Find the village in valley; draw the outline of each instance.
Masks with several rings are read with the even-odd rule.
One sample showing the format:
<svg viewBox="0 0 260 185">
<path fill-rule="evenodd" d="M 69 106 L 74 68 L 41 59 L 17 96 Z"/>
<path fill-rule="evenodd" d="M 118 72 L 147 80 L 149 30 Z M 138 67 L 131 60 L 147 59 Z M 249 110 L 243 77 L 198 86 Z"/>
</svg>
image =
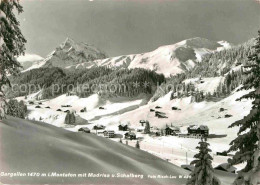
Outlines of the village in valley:
<svg viewBox="0 0 260 185">
<path fill-rule="evenodd" d="M 41 1 L 0 0 L 0 173 L 0 184 L 109 184 L 159 184 L 214 185 L 253 185 L 260 184 L 260 116 L 259 101 L 260 41 L 259 12 L 256 0 L 246 1 L 227 2 L 185 1 L 130 1 L 68 0 L 61 3 L 59 0 Z"/>
<path fill-rule="evenodd" d="M 92 123 L 82 118 L 82 115 L 88 112 L 87 107 L 75 110 L 74 110 L 72 105 L 67 104 L 63 104 L 54 112 L 60 112 L 59 114 L 65 115 L 64 122 L 61 127 L 74 132 L 78 132 L 78 134 L 92 134 L 109 139 L 115 142 L 119 142 L 151 153 L 167 161 L 193 172 L 194 166 L 189 164 L 196 151 L 189 146 L 181 143 L 191 143 L 191 145 L 198 142 L 203 138 L 207 138 L 208 140 L 222 138 L 228 136 L 224 134 L 215 134 L 215 132 L 211 132 L 207 124 L 185 124 L 169 122 L 165 117 L 167 118 L 163 108 L 159 105 L 149 106 L 148 113 L 150 117 L 152 115 L 160 121 L 160 128 L 148 120 L 141 119 L 134 124 L 129 121 L 126 122 L 122 121 L 110 123 L 105 125 L 100 122 L 96 123 Z M 228 158 L 233 156 L 221 148 L 216 148 L 212 154 L 215 156 L 214 167 L 219 170 L 234 173 L 237 171 L 237 167 L 231 166 L 226 162 Z M 36 99 L 39 99 L 34 97 L 29 97 L 28 104 L 29 107 L 33 107 L 36 111 L 40 109 L 51 109 L 48 102 Z M 183 110 L 176 106 L 172 106 L 171 111 L 176 112 L 180 112 Z M 100 106 L 96 108 L 99 113 L 108 109 L 104 106 Z M 218 112 L 221 113 L 227 111 L 223 107 L 219 107 Z M 223 113 L 223 118 L 229 118 L 233 115 Z M 67 98 L 74 96 L 76 96 L 72 93 L 66 95 Z M 38 117 L 39 122 L 47 118 L 42 117 Z M 55 119 L 60 119 L 58 115 Z M 31 119 L 29 116 L 27 119 Z"/>
</svg>

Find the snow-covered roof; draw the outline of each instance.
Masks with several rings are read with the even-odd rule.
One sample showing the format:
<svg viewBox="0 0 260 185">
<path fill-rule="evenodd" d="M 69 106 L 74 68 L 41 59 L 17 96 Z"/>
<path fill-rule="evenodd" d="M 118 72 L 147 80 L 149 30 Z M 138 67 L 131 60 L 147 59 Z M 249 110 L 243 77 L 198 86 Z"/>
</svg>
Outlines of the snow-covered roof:
<svg viewBox="0 0 260 185">
<path fill-rule="evenodd" d="M 178 130 L 179 132 L 180 128 L 175 126 L 174 126 L 170 126 L 166 128 L 170 128 L 172 130 Z"/>
<path fill-rule="evenodd" d="M 214 168 L 217 169 L 221 168 L 229 172 L 237 171 L 236 170 L 237 168 L 233 166 L 232 166 L 228 163 L 223 163 Z"/>
<path fill-rule="evenodd" d="M 209 130 L 208 126 L 204 125 L 192 125 L 188 127 L 190 128 L 188 129 L 198 130 L 196 129 L 205 130 Z"/>
<path fill-rule="evenodd" d="M 87 127 L 81 127 L 80 129 L 87 131 L 89 131 L 91 130 Z"/>
<path fill-rule="evenodd" d="M 121 124 L 118 125 L 124 127 L 127 126 L 129 126 L 125 123 L 121 123 Z"/>
</svg>

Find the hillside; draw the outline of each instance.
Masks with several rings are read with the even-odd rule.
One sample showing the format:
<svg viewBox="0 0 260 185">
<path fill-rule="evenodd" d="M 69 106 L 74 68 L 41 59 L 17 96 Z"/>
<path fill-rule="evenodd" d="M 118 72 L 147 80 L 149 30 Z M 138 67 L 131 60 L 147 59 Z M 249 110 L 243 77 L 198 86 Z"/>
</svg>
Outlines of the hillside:
<svg viewBox="0 0 260 185">
<path fill-rule="evenodd" d="M 134 184 L 142 182 L 142 184 L 184 184 L 186 179 L 148 179 L 147 175 L 187 175 L 188 172 L 180 168 L 141 150 L 132 147 L 90 134 L 85 135 L 78 133 L 74 133 L 39 122 L 34 122 L 8 117 L 8 119 L 0 123 L 1 141 L 1 172 L 11 173 L 18 172 L 24 173 L 29 172 L 46 173 L 50 172 L 78 174 L 81 173 L 101 173 L 110 174 L 116 173 L 127 174 L 140 174 L 144 176 L 143 179 L 137 178 L 82 178 L 68 178 L 64 177 L 60 178 L 54 177 L 12 177 L 14 178 L 1 177 L 0 182 L 7 184 L 14 183 L 19 184 L 42 183 L 71 183 L 106 184 Z"/>
</svg>

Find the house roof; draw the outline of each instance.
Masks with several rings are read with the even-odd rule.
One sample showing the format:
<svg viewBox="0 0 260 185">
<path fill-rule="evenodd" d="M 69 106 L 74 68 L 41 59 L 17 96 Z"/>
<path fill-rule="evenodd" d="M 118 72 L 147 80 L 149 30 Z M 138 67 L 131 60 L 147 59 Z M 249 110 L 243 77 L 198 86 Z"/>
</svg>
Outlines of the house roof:
<svg viewBox="0 0 260 185">
<path fill-rule="evenodd" d="M 194 165 L 181 165 L 181 168 L 186 169 L 192 171 L 196 168 L 195 167 Z"/>
<path fill-rule="evenodd" d="M 80 129 L 87 131 L 89 131 L 91 130 L 87 127 L 81 127 Z"/>
<path fill-rule="evenodd" d="M 188 127 L 190 128 L 188 129 L 196 130 L 200 129 L 201 130 L 209 130 L 208 126 L 204 125 L 192 125 Z"/>
<path fill-rule="evenodd" d="M 114 130 L 106 130 L 103 132 L 113 132 L 114 134 Z"/>
<path fill-rule="evenodd" d="M 122 123 L 120 124 L 118 125 L 124 127 L 128 126 L 126 123 Z"/>
<path fill-rule="evenodd" d="M 132 132 L 129 132 L 125 133 L 125 135 L 136 135 L 136 134 Z"/>
<path fill-rule="evenodd" d="M 166 127 L 166 130 L 168 128 L 172 130 L 178 130 L 179 132 L 180 128 L 175 126 L 169 126 L 171 127 Z"/>
<path fill-rule="evenodd" d="M 100 128 L 105 126 L 103 125 L 98 124 L 96 125 L 95 126 Z"/>
<path fill-rule="evenodd" d="M 217 169 L 221 168 L 229 172 L 236 171 L 237 168 L 233 166 L 229 165 L 231 164 L 225 163 L 223 163 L 214 168 Z"/>
</svg>

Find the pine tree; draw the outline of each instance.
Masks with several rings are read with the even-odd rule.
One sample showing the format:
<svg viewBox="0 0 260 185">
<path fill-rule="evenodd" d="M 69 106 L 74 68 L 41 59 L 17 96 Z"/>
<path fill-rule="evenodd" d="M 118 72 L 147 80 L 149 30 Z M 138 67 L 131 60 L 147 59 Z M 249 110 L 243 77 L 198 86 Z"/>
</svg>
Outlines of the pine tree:
<svg viewBox="0 0 260 185">
<path fill-rule="evenodd" d="M 146 123 L 144 131 L 145 134 L 149 134 L 150 132 L 150 126 L 149 121 L 146 121 Z"/>
<path fill-rule="evenodd" d="M 229 158 L 229 163 L 233 165 L 242 163 L 246 162 L 245 168 L 238 172 L 238 176 L 234 183 L 239 183 L 247 185 L 251 185 L 260 183 L 260 141 L 259 143 L 260 135 L 260 126 L 259 122 L 260 118 L 260 110 L 259 106 L 260 100 L 260 54 L 260 31 L 259 29 L 257 38 L 252 53 L 248 57 L 249 65 L 245 66 L 244 73 L 247 77 L 241 89 L 249 90 L 247 89 L 253 89 L 254 90 L 238 99 L 239 100 L 244 99 L 253 99 L 253 105 L 251 110 L 249 114 L 242 119 L 235 122 L 230 125 L 229 128 L 235 127 L 239 127 L 238 137 L 230 143 L 231 147 L 227 152 L 236 151 L 235 155 L 230 160 Z"/>
<path fill-rule="evenodd" d="M 68 111 L 65 118 L 65 124 L 70 124 L 70 113 Z"/>
<path fill-rule="evenodd" d="M 21 5 L 20 5 L 18 0 L 0 0 L 0 120 L 5 118 L 5 114 L 7 110 L 7 107 L 3 88 L 7 85 L 11 85 L 9 79 L 7 78 L 7 74 L 15 75 L 19 73 L 19 69 L 21 66 L 15 57 L 20 56 L 18 55 L 24 54 L 25 49 L 24 44 L 26 41 L 21 32 L 19 28 L 19 23 L 16 18 L 14 12 L 15 8 L 20 14 L 23 10 Z"/>
<path fill-rule="evenodd" d="M 187 185 L 219 185 L 220 183 L 218 179 L 213 175 L 214 171 L 212 167 L 212 161 L 213 159 L 209 153 L 210 151 L 211 153 L 211 149 L 208 148 L 209 144 L 206 142 L 206 138 L 201 138 L 203 139 L 199 142 L 199 146 L 195 147 L 198 149 L 199 149 L 199 153 L 194 156 L 195 160 L 190 163 L 191 165 L 195 165 L 195 169 L 194 170 L 191 174 L 191 178 L 187 181 Z"/>
</svg>

